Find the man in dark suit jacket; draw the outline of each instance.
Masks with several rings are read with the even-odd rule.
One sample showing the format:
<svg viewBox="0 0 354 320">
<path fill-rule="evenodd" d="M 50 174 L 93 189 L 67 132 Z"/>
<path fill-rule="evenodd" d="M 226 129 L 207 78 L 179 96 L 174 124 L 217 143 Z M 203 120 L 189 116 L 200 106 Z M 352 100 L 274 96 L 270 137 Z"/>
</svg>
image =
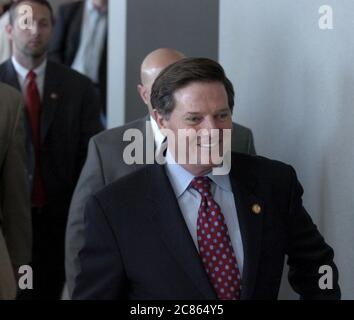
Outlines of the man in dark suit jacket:
<svg viewBox="0 0 354 320">
<path fill-rule="evenodd" d="M 85 1 L 77 1 L 62 5 L 59 9 L 54 28 L 52 40 L 49 51 L 49 59 L 58 63 L 62 63 L 71 68 L 79 51 L 82 39 L 84 35 L 83 30 L 86 32 L 85 36 L 94 36 L 94 31 L 91 35 L 83 24 L 84 22 L 85 13 L 89 4 L 93 2 L 94 10 L 106 11 L 103 14 L 107 15 L 107 0 L 87 0 Z M 96 83 L 96 79 L 91 79 L 98 87 L 100 94 L 102 104 L 104 108 L 104 114 L 106 111 L 106 101 L 107 79 L 107 32 L 105 32 L 103 41 L 104 43 L 101 53 L 96 53 L 99 60 L 98 75 L 98 82 Z M 95 45 L 94 44 L 91 40 L 91 45 Z"/>
<path fill-rule="evenodd" d="M 31 257 L 32 232 L 30 214 L 30 202 L 28 186 L 26 164 L 24 123 L 23 120 L 23 101 L 20 93 L 16 90 L 0 82 L 0 200 L 0 300 L 15 299 L 17 285 L 16 285 L 14 272 L 17 273 L 20 266 L 29 264 Z"/>
<path fill-rule="evenodd" d="M 26 104 L 26 136 L 27 164 L 32 195 L 33 251 L 34 289 L 31 293 L 31 297 L 43 299 L 52 299 L 59 298 L 65 278 L 64 269 L 64 238 L 66 222 L 72 195 L 86 157 L 89 138 L 102 130 L 99 114 L 100 106 L 91 81 L 78 73 L 64 66 L 46 60 L 46 49 L 50 40 L 52 29 L 52 14 L 50 5 L 47 1 L 39 0 L 29 0 L 24 3 L 31 6 L 38 27 L 30 33 L 18 26 L 20 0 L 11 10 L 11 26 L 9 34 L 13 42 L 13 57 L 0 66 L 0 80 L 22 91 L 24 95 Z M 32 120 L 37 117 L 37 126 Z M 34 106 L 38 111 L 34 112 Z"/>
<path fill-rule="evenodd" d="M 221 164 L 212 157 L 223 144 L 226 132 L 232 128 L 232 112 L 234 104 L 234 91 L 221 66 L 212 60 L 199 58 L 181 59 L 168 67 L 158 76 L 152 88 L 151 101 L 159 128 L 172 130 L 177 136 L 182 129 L 208 130 L 211 142 L 207 143 L 199 136 L 197 143 L 192 149 L 169 138 L 165 165 L 152 164 L 118 180 L 89 198 L 85 213 L 85 243 L 79 254 L 81 271 L 77 277 L 73 295 L 75 299 L 277 299 L 285 256 L 290 267 L 289 280 L 293 288 L 304 299 L 340 299 L 337 269 L 333 261 L 333 251 L 325 242 L 303 206 L 301 199 L 303 191 L 294 171 L 290 166 L 261 157 L 231 153 L 231 173 L 222 176 L 217 174 L 215 169 Z M 189 151 L 199 155 L 205 149 L 209 157 L 206 161 L 178 163 L 180 153 Z M 319 269 L 325 265 L 332 269 L 331 286 L 323 287 L 320 283 L 321 275 Z M 212 129 L 216 129 L 219 134 L 216 139 Z M 174 151 L 173 142 L 177 145 Z"/>
<path fill-rule="evenodd" d="M 90 142 L 87 160 L 83 169 L 72 200 L 70 210 L 66 234 L 66 272 L 69 295 L 71 295 L 75 284 L 75 278 L 80 269 L 78 258 L 78 253 L 82 246 L 84 241 L 83 237 L 84 221 L 84 209 L 87 201 L 90 196 L 101 189 L 108 184 L 139 169 L 143 164 L 136 164 L 130 165 L 124 162 L 123 155 L 125 150 L 131 142 L 123 139 L 125 133 L 131 129 L 135 129 L 142 133 L 145 149 L 154 149 L 156 144 L 157 150 L 163 139 L 160 136 L 153 115 L 153 111 L 150 102 L 150 93 L 153 82 L 161 71 L 167 66 L 183 58 L 183 54 L 173 49 L 165 48 L 161 48 L 155 50 L 147 55 L 142 64 L 141 69 L 141 84 L 138 85 L 138 90 L 149 111 L 150 116 L 145 117 L 132 122 L 120 127 L 108 130 L 92 138 Z M 255 150 L 252 133 L 250 129 L 233 122 L 232 143 L 232 150 L 249 154 L 255 154 Z M 150 135 L 151 139 L 147 139 Z"/>
</svg>

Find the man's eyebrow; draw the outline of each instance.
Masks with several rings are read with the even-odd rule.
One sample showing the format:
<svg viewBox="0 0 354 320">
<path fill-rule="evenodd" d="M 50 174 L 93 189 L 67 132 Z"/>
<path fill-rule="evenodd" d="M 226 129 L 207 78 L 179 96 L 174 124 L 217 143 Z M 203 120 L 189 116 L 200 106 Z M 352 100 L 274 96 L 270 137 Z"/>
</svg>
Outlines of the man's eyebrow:
<svg viewBox="0 0 354 320">
<path fill-rule="evenodd" d="M 203 113 L 201 112 L 188 112 L 184 115 L 200 115 Z"/>
<path fill-rule="evenodd" d="M 230 111 L 230 109 L 226 107 L 224 108 L 219 110 L 218 109 L 216 113 L 228 111 Z"/>
<path fill-rule="evenodd" d="M 188 112 L 184 115 L 203 115 L 203 112 Z M 216 111 L 215 114 L 227 111 L 229 111 L 231 110 L 227 107 L 224 108 Z"/>
</svg>

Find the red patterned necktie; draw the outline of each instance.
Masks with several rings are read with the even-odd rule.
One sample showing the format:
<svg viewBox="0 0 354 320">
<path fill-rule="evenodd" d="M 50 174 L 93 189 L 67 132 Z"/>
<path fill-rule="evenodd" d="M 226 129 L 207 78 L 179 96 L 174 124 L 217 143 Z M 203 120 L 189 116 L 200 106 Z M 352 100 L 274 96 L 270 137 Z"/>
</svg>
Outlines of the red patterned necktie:
<svg viewBox="0 0 354 320">
<path fill-rule="evenodd" d="M 226 300 L 239 300 L 241 291 L 241 280 L 240 273 L 226 224 L 220 208 L 213 198 L 211 192 L 211 182 L 208 177 L 195 177 L 191 183 L 190 186 L 199 192 L 202 198 L 198 214 L 197 229 L 197 236 L 200 254 L 207 274 L 216 292 L 219 299 Z"/>
<path fill-rule="evenodd" d="M 36 74 L 31 70 L 26 77 L 27 84 L 26 93 L 26 103 L 27 111 L 31 127 L 32 135 L 32 141 L 35 151 L 35 171 L 33 183 L 32 202 L 33 206 L 38 207 L 43 207 L 45 200 L 44 193 L 44 189 L 42 177 L 40 171 L 40 120 L 41 104 L 40 97 L 38 89 L 36 82 Z"/>
</svg>

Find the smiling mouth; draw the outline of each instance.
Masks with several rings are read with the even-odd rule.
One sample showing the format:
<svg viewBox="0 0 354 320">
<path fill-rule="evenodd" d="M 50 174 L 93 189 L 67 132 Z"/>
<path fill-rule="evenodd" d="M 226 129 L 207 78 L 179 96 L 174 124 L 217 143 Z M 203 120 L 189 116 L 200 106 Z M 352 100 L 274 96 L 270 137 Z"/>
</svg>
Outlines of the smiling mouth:
<svg viewBox="0 0 354 320">
<path fill-rule="evenodd" d="M 213 148 L 217 146 L 221 143 L 221 141 L 217 141 L 217 142 L 209 144 L 204 144 L 198 143 L 197 145 L 202 148 Z"/>
</svg>

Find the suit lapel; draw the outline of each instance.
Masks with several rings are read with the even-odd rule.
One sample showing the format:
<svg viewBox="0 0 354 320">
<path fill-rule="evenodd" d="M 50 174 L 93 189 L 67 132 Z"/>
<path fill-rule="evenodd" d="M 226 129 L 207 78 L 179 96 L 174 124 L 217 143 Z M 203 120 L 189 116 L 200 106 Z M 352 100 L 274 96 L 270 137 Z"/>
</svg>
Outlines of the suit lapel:
<svg viewBox="0 0 354 320">
<path fill-rule="evenodd" d="M 150 182 L 149 191 L 147 195 L 148 200 L 154 208 L 153 213 L 150 217 L 160 231 L 159 234 L 166 246 L 194 285 L 206 299 L 217 299 L 215 292 L 210 283 L 201 261 L 200 257 L 181 212 L 173 190 L 166 175 L 164 167 L 160 165 L 152 165 L 150 170 L 146 170 L 150 176 L 146 180 Z"/>
<path fill-rule="evenodd" d="M 261 246 L 263 216 L 265 213 L 264 201 L 253 192 L 257 183 L 256 177 L 251 174 L 245 174 L 247 170 L 241 167 L 237 162 L 233 162 L 230 175 L 232 187 L 235 199 L 244 252 L 244 263 L 242 279 L 242 286 L 241 299 L 246 300 L 251 299 L 253 292 L 258 272 L 258 265 Z"/>
<path fill-rule="evenodd" d="M 52 63 L 48 61 L 46 70 L 45 74 L 44 89 L 42 105 L 41 122 L 41 144 L 42 144 L 54 119 L 57 108 L 61 97 L 60 84 L 53 75 L 55 75 L 55 71 L 52 67 Z"/>
</svg>

